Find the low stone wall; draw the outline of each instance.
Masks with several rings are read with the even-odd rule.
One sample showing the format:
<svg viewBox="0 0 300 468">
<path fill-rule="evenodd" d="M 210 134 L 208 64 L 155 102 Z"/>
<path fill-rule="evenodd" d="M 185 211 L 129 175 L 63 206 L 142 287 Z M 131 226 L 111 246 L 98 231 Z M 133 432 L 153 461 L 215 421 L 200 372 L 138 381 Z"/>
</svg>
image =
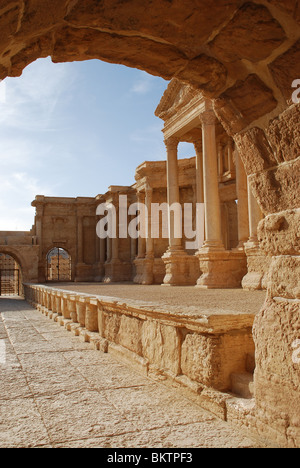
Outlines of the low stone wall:
<svg viewBox="0 0 300 468">
<path fill-rule="evenodd" d="M 24 288 L 26 301 L 86 342 L 90 342 L 94 349 L 113 354 L 150 377 L 161 380 L 186 392 L 189 397 L 224 420 L 234 420 L 243 426 L 245 411 L 248 416 L 246 427 L 253 410 L 253 400 L 242 400 L 234 397 L 231 393 L 231 374 L 247 372 L 247 358 L 254 353 L 254 343 L 252 337 L 254 314 L 212 314 L 202 315 L 168 310 L 136 301 L 97 296 L 60 290 L 45 286 L 25 284 Z"/>
</svg>

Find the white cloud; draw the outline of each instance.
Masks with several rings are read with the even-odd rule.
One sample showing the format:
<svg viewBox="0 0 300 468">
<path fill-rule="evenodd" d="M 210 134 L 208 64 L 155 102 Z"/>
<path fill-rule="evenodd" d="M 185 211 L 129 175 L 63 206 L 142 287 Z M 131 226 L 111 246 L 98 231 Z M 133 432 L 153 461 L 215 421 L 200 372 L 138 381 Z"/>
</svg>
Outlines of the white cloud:
<svg viewBox="0 0 300 468">
<path fill-rule="evenodd" d="M 61 99 L 67 100 L 70 95 L 73 81 L 77 75 L 74 73 L 70 75 L 68 64 L 58 64 L 54 66 L 49 59 L 37 61 L 26 69 L 20 78 L 8 78 L 0 84 L 0 226 L 0 230 L 29 230 L 34 222 L 34 210 L 30 204 L 37 194 L 53 195 L 59 183 L 56 179 L 49 176 L 49 165 L 53 164 L 57 154 L 52 155 L 53 145 L 51 139 L 45 139 L 45 132 L 60 130 L 61 124 L 59 120 L 60 114 L 57 109 Z M 50 183 L 45 182 L 48 178 Z"/>
<path fill-rule="evenodd" d="M 34 210 L 31 206 L 31 203 L 36 195 L 47 193 L 51 196 L 52 192 L 51 187 L 44 186 L 35 178 L 26 172 L 17 172 L 10 174 L 9 178 L 3 173 L 0 174 L 0 230 L 29 230 L 34 222 Z"/>
<path fill-rule="evenodd" d="M 50 59 L 43 59 L 37 61 L 26 69 L 21 77 L 17 78 L 8 78 L 1 83 L 0 100 L 0 124 L 10 128 L 16 128 L 26 130 L 33 130 L 48 129 L 55 124 L 53 117 L 53 113 L 62 96 L 65 98 L 72 83 L 76 76 L 70 76 L 67 64 L 57 64 L 54 68 Z"/>
<path fill-rule="evenodd" d="M 1 81 L 0 79 L 0 105 L 3 104 L 5 104 L 6 100 L 6 85 L 5 81 Z"/>
</svg>

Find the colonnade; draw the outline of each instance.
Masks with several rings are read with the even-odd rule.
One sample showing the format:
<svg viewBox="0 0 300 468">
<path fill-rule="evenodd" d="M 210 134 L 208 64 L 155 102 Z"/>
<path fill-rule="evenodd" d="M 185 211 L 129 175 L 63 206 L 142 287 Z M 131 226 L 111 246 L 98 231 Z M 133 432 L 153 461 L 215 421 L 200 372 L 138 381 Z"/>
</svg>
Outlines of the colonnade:
<svg viewBox="0 0 300 468">
<path fill-rule="evenodd" d="M 232 141 L 225 142 L 225 150 L 228 161 L 224 161 L 217 143 L 217 120 L 210 100 L 205 100 L 205 110 L 199 115 L 199 125 L 202 129 L 202 137 L 193 141 L 196 155 L 194 201 L 198 204 L 204 204 L 205 218 L 205 233 L 203 246 L 193 255 L 188 254 L 183 245 L 183 238 L 177 234 L 181 232 L 180 219 L 173 210 L 169 210 L 168 224 L 169 232 L 168 248 L 162 258 L 165 270 L 164 285 L 197 285 L 204 288 L 238 287 L 247 273 L 247 259 L 245 253 L 245 245 L 257 248 L 257 226 L 262 217 L 261 211 L 252 193 L 240 155 L 234 150 Z M 127 244 L 120 243 L 117 223 L 116 237 L 104 239 L 96 239 L 97 247 L 98 268 L 104 281 L 122 281 L 135 279 L 136 283 L 153 284 L 153 266 L 155 258 L 154 241 L 151 235 L 151 210 L 153 199 L 153 188 L 148 184 L 141 190 L 136 190 L 133 197 L 137 202 L 139 207 L 146 206 L 147 218 L 140 207 L 140 217 L 144 215 L 148 235 L 129 240 Z M 236 171 L 236 187 L 238 222 L 238 242 L 236 248 L 227 251 L 223 243 L 221 209 L 219 185 L 224 169 L 230 174 Z M 165 138 L 167 158 L 166 170 L 167 188 L 167 200 L 169 207 L 181 204 L 179 173 L 178 148 L 181 138 L 175 134 Z M 82 217 L 78 217 L 78 263 L 82 261 L 83 244 L 82 227 Z M 105 200 L 114 204 L 117 220 L 119 207 L 117 196 L 120 192 L 108 193 Z M 126 261 L 120 251 L 125 246 L 127 253 Z M 132 199 L 133 186 L 128 189 Z M 233 159 L 235 159 L 235 170 L 233 166 Z"/>
</svg>

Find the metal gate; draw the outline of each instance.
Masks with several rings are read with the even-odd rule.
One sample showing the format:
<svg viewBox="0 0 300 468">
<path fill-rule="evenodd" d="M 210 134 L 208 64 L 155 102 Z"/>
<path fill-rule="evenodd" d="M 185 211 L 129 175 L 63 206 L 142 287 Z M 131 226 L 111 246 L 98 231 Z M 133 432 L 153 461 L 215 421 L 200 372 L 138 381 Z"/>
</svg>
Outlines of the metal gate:
<svg viewBox="0 0 300 468">
<path fill-rule="evenodd" d="M 6 270 L 0 270 L 0 296 L 15 296 L 20 295 L 20 271 L 17 269 L 8 269 Z"/>
<path fill-rule="evenodd" d="M 66 250 L 62 248 L 56 247 L 51 250 L 47 255 L 47 281 L 60 282 L 66 282 L 71 281 L 71 258 Z"/>
</svg>

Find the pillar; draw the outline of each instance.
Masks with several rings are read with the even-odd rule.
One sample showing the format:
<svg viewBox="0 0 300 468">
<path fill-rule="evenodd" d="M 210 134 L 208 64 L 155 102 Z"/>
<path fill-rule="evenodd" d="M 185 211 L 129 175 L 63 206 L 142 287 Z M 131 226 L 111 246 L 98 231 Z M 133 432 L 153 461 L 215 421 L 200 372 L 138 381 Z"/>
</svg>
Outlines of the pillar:
<svg viewBox="0 0 300 468">
<path fill-rule="evenodd" d="M 242 281 L 242 287 L 246 290 L 258 290 L 267 288 L 269 272 L 271 261 L 271 257 L 268 257 L 260 248 L 257 236 L 257 230 L 259 222 L 263 219 L 263 215 L 256 199 L 252 192 L 249 176 L 248 178 L 248 198 L 249 220 L 249 240 L 245 244 L 245 250 L 247 258 L 247 272 Z"/>
<path fill-rule="evenodd" d="M 137 257 L 140 259 L 145 257 L 146 251 L 146 243 L 145 238 L 144 238 L 140 236 L 138 238 L 138 253 Z M 141 205 L 144 204 L 145 200 L 145 196 L 142 192 L 138 192 L 137 194 L 137 198 L 139 209 L 139 216 L 142 217 L 143 215 L 143 210 Z"/>
<path fill-rule="evenodd" d="M 176 138 L 172 137 L 165 140 L 165 144 L 167 149 L 167 190 L 168 202 L 169 208 L 176 203 L 180 205 L 179 175 L 178 172 L 178 148 L 179 140 Z M 178 250 L 182 250 L 182 238 L 175 237 L 179 228 L 178 224 L 180 220 L 178 215 L 176 218 L 174 211 L 169 210 L 169 250 L 174 251 Z"/>
<path fill-rule="evenodd" d="M 204 195 L 203 174 L 203 154 L 202 141 L 194 141 L 194 145 L 196 153 L 196 203 L 204 203 Z"/>
<path fill-rule="evenodd" d="M 168 286 L 185 285 L 195 285 L 196 279 L 193 273 L 194 262 L 195 258 L 187 254 L 183 248 L 182 243 L 182 216 L 180 204 L 179 176 L 178 165 L 178 148 L 179 140 L 173 136 L 165 140 L 165 144 L 167 149 L 167 190 L 169 210 L 169 246 L 167 251 L 162 258 L 165 264 L 166 272 L 163 284 Z M 170 209 L 172 206 L 178 208 L 178 212 Z"/>
<path fill-rule="evenodd" d="M 216 118 L 210 101 L 206 101 L 206 109 L 200 117 L 202 124 L 203 156 L 203 179 L 204 193 L 205 215 L 205 239 L 204 246 L 198 251 L 197 255 L 199 259 L 201 275 L 197 282 L 197 286 L 204 289 L 236 288 L 241 286 L 241 282 L 246 272 L 246 261 L 244 252 L 240 252 L 226 251 L 222 240 L 221 211 L 219 192 L 219 183 L 218 160 L 216 136 Z"/>
<path fill-rule="evenodd" d="M 148 285 L 153 284 L 154 278 L 153 272 L 154 262 L 154 240 L 151 234 L 151 209 L 153 194 L 153 189 L 149 186 L 147 186 L 145 192 L 145 203 L 147 210 L 146 209 L 147 216 L 146 223 L 147 227 L 146 250 L 146 256 L 145 258 L 141 283 Z"/>
<path fill-rule="evenodd" d="M 205 239 L 204 247 L 210 250 L 225 250 L 222 242 L 221 219 L 218 174 L 218 163 L 216 137 L 216 118 L 213 110 L 210 106 L 201 116 L 203 140 L 203 169 L 205 216 L 206 223 L 205 224 Z"/>
</svg>

